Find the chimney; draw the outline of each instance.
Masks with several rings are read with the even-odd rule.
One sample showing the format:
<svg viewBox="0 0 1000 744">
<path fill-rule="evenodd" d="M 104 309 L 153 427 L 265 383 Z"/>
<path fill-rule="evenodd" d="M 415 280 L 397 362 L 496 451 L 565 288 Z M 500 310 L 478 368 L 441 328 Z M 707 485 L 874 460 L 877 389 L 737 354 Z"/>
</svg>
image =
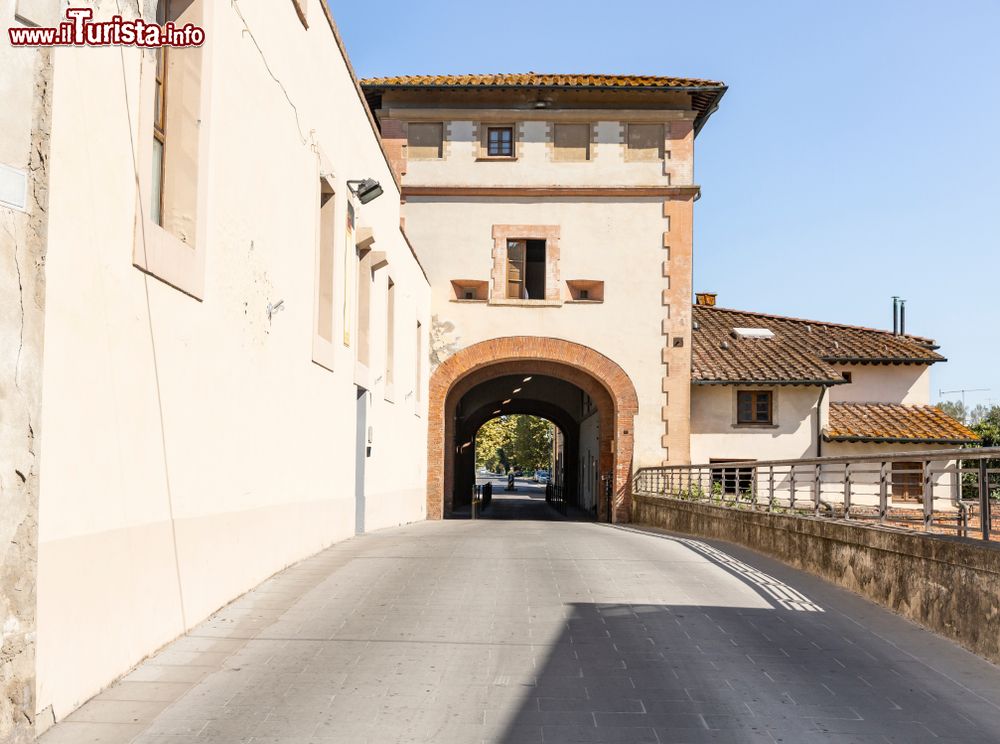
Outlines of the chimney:
<svg viewBox="0 0 1000 744">
<path fill-rule="evenodd" d="M 892 296 L 893 304 L 893 335 L 899 335 L 899 300 L 898 296 Z"/>
<path fill-rule="evenodd" d="M 900 299 L 900 314 L 899 331 L 900 335 L 905 335 L 905 299 Z"/>
<path fill-rule="evenodd" d="M 716 305 L 717 293 L 696 293 L 696 305 L 701 306 L 707 306 L 711 307 Z"/>
</svg>

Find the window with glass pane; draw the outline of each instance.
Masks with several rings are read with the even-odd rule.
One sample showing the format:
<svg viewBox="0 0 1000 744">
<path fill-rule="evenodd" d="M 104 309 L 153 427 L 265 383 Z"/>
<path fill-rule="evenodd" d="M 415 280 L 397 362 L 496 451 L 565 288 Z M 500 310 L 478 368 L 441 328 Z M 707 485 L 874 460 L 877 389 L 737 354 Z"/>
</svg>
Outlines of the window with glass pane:
<svg viewBox="0 0 1000 744">
<path fill-rule="evenodd" d="M 772 424 L 772 391 L 737 391 L 737 423 L 744 424 Z"/>
<path fill-rule="evenodd" d="M 155 50 L 156 59 L 155 78 L 154 107 L 152 182 L 151 205 L 151 219 L 158 225 L 163 225 L 163 195 L 165 136 L 165 59 L 166 49 L 160 47 Z M 158 22 L 163 23 L 165 19 L 167 1 L 163 0 L 158 7 Z"/>
<path fill-rule="evenodd" d="M 513 156 L 513 127 L 489 127 L 487 134 L 487 154 L 490 156 Z"/>
</svg>

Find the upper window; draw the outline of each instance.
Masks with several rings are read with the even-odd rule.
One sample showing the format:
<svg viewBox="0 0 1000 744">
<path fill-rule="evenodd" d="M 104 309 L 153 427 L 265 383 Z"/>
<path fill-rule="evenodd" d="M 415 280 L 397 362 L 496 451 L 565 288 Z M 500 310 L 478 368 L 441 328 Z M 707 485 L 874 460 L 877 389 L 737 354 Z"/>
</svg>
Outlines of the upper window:
<svg viewBox="0 0 1000 744">
<path fill-rule="evenodd" d="M 200 104 L 202 48 L 164 48 L 156 49 L 150 213 L 150 219 L 187 244 L 194 244 L 197 213 L 198 137 L 201 123 Z M 200 22 L 198 3 L 160 0 L 156 10 L 159 24 L 172 23 L 179 25 L 188 22 Z"/>
<path fill-rule="evenodd" d="M 771 391 L 737 391 L 737 424 L 771 424 L 773 420 L 773 400 Z"/>
<path fill-rule="evenodd" d="M 165 58 L 166 50 L 163 46 L 155 49 L 155 77 L 153 135 L 153 152 L 151 210 L 150 218 L 157 224 L 163 226 L 163 196 L 165 133 Z M 157 6 L 157 24 L 164 25 L 169 1 L 165 0 Z"/>
<path fill-rule="evenodd" d="M 316 326 L 317 333 L 328 342 L 333 342 L 334 320 L 334 234 L 336 229 L 335 218 L 335 200 L 333 191 L 325 179 L 320 181 L 320 194 L 319 229 L 320 241 L 318 255 L 317 279 Z"/>
<path fill-rule="evenodd" d="M 507 241 L 507 299 L 545 299 L 546 245 L 544 240 L 522 240 L 512 239 Z"/>
<path fill-rule="evenodd" d="M 395 301 L 396 293 L 395 284 L 390 277 L 387 283 L 386 308 L 386 329 L 385 382 L 387 395 L 391 393 L 390 389 L 394 382 L 395 362 Z"/>
<path fill-rule="evenodd" d="M 847 371 L 843 371 L 842 376 L 843 380 L 847 383 L 853 383 L 853 377 L 852 372 Z"/>
<path fill-rule="evenodd" d="M 557 161 L 587 161 L 590 157 L 590 136 L 591 128 L 589 124 L 583 123 L 555 123 L 553 127 L 553 159 Z"/>
<path fill-rule="evenodd" d="M 514 153 L 514 144 L 513 127 L 509 126 L 503 126 L 499 127 L 488 127 L 487 132 L 487 155 L 490 157 L 513 157 Z"/>
<path fill-rule="evenodd" d="M 416 160 L 439 159 L 443 158 L 443 123 L 408 123 L 407 128 L 407 158 Z"/>
<path fill-rule="evenodd" d="M 664 128 L 662 124 L 643 124 L 628 123 L 626 127 L 626 160 L 637 161 L 654 161 L 662 159 L 664 155 Z"/>
</svg>

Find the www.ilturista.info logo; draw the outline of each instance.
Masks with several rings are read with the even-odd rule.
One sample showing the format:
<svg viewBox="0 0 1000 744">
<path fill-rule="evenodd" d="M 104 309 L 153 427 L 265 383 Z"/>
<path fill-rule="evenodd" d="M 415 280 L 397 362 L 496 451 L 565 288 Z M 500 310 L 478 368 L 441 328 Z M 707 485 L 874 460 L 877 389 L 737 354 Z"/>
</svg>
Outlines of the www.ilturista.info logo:
<svg viewBox="0 0 1000 744">
<path fill-rule="evenodd" d="M 56 27 L 11 27 L 8 31 L 12 46 L 36 47 L 67 46 L 91 46 L 184 47 L 201 46 L 205 40 L 205 32 L 201 27 L 188 23 L 182 26 L 169 22 L 163 25 L 146 22 L 141 18 L 126 20 L 117 14 L 108 21 L 93 22 L 93 8 L 71 8 L 66 9 L 66 16 L 69 20 Z"/>
</svg>

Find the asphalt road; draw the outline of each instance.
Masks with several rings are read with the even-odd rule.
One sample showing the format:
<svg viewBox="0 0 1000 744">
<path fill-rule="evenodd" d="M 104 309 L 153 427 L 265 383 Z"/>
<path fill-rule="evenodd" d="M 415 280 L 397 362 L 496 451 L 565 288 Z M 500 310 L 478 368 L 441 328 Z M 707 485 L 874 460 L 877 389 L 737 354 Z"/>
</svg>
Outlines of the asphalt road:
<svg viewBox="0 0 1000 744">
<path fill-rule="evenodd" d="M 789 742 L 982 744 L 1000 742 L 1000 669 L 842 589 L 742 549 L 723 544 L 579 521 L 455 520 L 420 523 L 348 540 L 270 579 L 173 644 L 50 731 L 42 744 L 133 741 L 145 744 L 391 742 L 616 743 Z"/>
</svg>

